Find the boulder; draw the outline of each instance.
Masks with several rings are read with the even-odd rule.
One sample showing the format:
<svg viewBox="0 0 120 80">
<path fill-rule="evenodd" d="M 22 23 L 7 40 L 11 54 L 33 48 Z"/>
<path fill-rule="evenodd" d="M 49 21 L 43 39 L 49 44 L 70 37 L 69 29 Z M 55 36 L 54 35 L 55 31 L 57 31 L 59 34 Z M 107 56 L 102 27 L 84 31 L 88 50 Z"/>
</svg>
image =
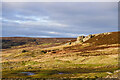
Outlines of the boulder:
<svg viewBox="0 0 120 80">
<path fill-rule="evenodd" d="M 71 45 L 71 42 L 69 42 L 69 45 Z"/>
<path fill-rule="evenodd" d="M 83 38 L 85 38 L 85 36 L 79 36 L 78 38 L 77 36 L 77 41 L 83 42 Z"/>
<path fill-rule="evenodd" d="M 86 36 L 81 36 L 77 37 L 77 39 L 76 43 L 80 42 L 78 43 L 83 42 L 84 42 L 95 36 L 96 35 L 90 35 Z"/>
<path fill-rule="evenodd" d="M 83 39 L 83 43 L 84 42 L 88 40 L 93 37 L 95 37 L 93 35 L 89 35 L 87 36 Z"/>
</svg>

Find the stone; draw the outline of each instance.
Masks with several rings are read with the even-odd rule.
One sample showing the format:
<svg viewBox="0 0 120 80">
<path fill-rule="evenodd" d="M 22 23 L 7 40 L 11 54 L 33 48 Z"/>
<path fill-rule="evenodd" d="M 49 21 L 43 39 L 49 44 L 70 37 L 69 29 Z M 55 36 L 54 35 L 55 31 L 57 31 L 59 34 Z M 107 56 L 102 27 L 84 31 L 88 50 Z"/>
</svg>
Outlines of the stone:
<svg viewBox="0 0 120 80">
<path fill-rule="evenodd" d="M 120 70 L 116 70 L 116 71 L 113 72 L 116 73 L 120 72 Z"/>
<path fill-rule="evenodd" d="M 69 42 L 69 45 L 71 45 L 71 42 Z"/>
<path fill-rule="evenodd" d="M 47 53 L 47 50 L 42 50 L 41 53 Z"/>
<path fill-rule="evenodd" d="M 93 35 L 89 35 L 87 36 L 83 39 L 83 43 L 84 42 L 88 40 L 93 37 L 95 37 Z"/>
<path fill-rule="evenodd" d="M 113 74 L 110 72 L 105 72 L 108 74 Z"/>
<path fill-rule="evenodd" d="M 77 36 L 77 41 L 83 42 L 83 38 L 85 38 L 85 36 L 79 36 L 78 38 Z"/>
</svg>

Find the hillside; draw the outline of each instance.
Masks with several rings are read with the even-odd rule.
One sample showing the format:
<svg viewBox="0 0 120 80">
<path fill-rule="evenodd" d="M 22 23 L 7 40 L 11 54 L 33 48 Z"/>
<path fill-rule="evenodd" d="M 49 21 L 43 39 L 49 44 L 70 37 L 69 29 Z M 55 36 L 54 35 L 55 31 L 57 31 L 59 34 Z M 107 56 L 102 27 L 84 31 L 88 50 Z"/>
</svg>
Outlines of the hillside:
<svg viewBox="0 0 120 80">
<path fill-rule="evenodd" d="M 108 46 L 111 45 L 116 44 L 120 44 L 119 39 L 120 41 L 120 37 L 119 36 L 120 32 L 110 32 L 109 34 L 105 33 L 98 34 L 94 34 L 92 35 L 97 35 L 89 39 L 81 44 L 76 44 L 72 46 L 66 47 L 63 49 L 68 50 L 76 50 L 77 51 L 81 50 L 86 51 L 86 50 L 90 50 L 94 49 L 92 50 L 98 49 L 102 49 L 112 47 L 119 47 L 119 45 L 113 46 Z M 87 44 L 87 46 L 83 48 L 80 47 L 85 44 L 86 44 Z M 101 45 L 103 45 L 105 46 L 97 47 Z"/>
<path fill-rule="evenodd" d="M 115 44 L 119 44 L 120 36 L 120 32 L 111 32 L 109 33 L 103 33 L 99 34 L 96 36 L 86 41 L 85 43 L 93 43 L 95 45 L 103 45 L 107 44 L 105 45 Z"/>
<path fill-rule="evenodd" d="M 1 38 L 0 39 L 1 41 L 2 39 L 2 48 L 5 49 L 10 48 L 14 46 L 18 46 L 25 45 L 29 46 L 34 45 L 34 46 L 44 44 L 50 44 L 54 46 L 57 44 L 60 44 L 64 42 L 64 43 L 71 40 L 75 40 L 75 38 L 37 38 L 23 37 L 3 37 Z"/>
<path fill-rule="evenodd" d="M 80 42 L 78 43 L 77 39 L 55 39 L 45 39 L 41 38 L 36 40 L 30 41 L 28 41 L 33 39 L 26 39 L 29 40 L 25 42 L 27 42 L 33 43 L 39 40 L 43 43 L 42 44 L 38 44 L 34 46 L 28 46 L 20 47 L 16 46 L 12 48 L 6 49 L 2 52 L 2 62 L 3 68 L 2 66 L 3 72 L 3 78 L 46 78 L 80 78 L 77 80 L 85 78 L 87 79 L 90 78 L 94 80 L 97 78 L 118 78 L 118 74 L 120 74 L 120 70 L 118 64 L 118 54 L 119 54 L 118 50 L 120 46 L 118 39 L 119 40 L 120 39 L 118 35 L 120 34 L 120 32 L 109 32 L 111 33 L 107 33 L 93 34 L 94 37 L 92 37 L 87 40 L 83 42 Z M 60 43 L 59 45 L 55 45 L 49 46 L 48 47 L 49 43 Z M 15 43 L 18 43 L 27 40 L 25 39 L 20 40 L 22 41 L 17 42 Z M 14 43 L 15 38 L 11 39 Z M 17 40 L 22 38 L 16 38 L 16 42 Z M 41 47 L 43 46 L 48 46 L 46 47 Z M 33 75 L 31 75 L 27 74 L 29 73 Z M 5 44 L 8 42 L 4 43 Z M 24 45 L 19 45 L 22 46 Z"/>
</svg>

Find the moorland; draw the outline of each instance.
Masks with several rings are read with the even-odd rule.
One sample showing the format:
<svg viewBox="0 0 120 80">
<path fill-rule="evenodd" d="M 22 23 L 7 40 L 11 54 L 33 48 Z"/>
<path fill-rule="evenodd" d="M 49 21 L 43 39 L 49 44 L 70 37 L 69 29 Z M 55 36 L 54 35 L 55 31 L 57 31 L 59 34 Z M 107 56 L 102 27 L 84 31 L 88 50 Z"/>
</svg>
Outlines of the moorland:
<svg viewBox="0 0 120 80">
<path fill-rule="evenodd" d="M 118 74 L 120 73 L 119 64 L 118 66 L 119 60 L 119 49 L 120 45 L 119 40 L 119 36 L 120 32 L 111 32 L 107 33 L 93 34 L 92 36 L 88 35 L 89 39 L 88 37 L 84 42 L 83 39 L 78 40 L 77 38 L 39 38 L 19 37 L 1 37 L 2 43 L 2 56 L 1 54 L 2 59 L 1 63 L 2 65 L 2 77 L 5 78 L 33 78 L 31 79 L 38 78 L 46 78 L 44 79 L 51 78 L 69 78 L 73 79 L 78 78 L 84 78 L 89 79 L 89 78 L 93 79 L 100 78 L 119 78 Z"/>
</svg>

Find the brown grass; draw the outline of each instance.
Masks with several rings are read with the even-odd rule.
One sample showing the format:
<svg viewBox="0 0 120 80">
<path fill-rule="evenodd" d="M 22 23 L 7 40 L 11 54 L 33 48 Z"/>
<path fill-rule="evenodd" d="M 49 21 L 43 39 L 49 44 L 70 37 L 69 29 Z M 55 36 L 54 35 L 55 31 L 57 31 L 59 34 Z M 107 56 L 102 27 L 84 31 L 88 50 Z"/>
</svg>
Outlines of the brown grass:
<svg viewBox="0 0 120 80">
<path fill-rule="evenodd" d="M 51 43 L 53 46 L 65 43 L 72 40 L 77 40 L 74 38 L 36 38 L 22 37 L 0 37 L 1 40 L 2 38 L 2 47 L 3 49 L 10 48 L 13 46 L 26 45 L 28 46 L 26 47 L 33 45 L 37 45 L 46 44 L 44 43 L 48 44 Z M 47 46 L 50 47 L 52 46 Z M 57 43 L 59 44 L 56 44 Z"/>
<path fill-rule="evenodd" d="M 83 43 L 93 43 L 95 45 L 103 45 L 108 44 L 106 45 L 115 44 L 119 44 L 120 43 L 119 39 L 120 40 L 119 34 L 120 36 L 120 31 L 118 32 L 112 32 L 112 33 L 107 35 L 103 34 L 101 34 L 90 39 Z"/>
</svg>

